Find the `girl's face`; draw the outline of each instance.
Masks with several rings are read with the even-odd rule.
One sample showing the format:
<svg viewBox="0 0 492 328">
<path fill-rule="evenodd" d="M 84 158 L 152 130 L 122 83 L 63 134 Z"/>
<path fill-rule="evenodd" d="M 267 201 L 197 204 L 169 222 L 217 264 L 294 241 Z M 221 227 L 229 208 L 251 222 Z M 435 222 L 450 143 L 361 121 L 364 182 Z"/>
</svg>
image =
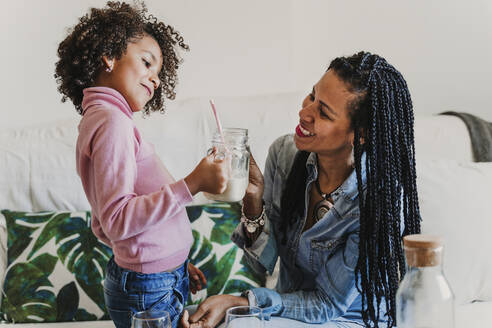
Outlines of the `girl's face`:
<svg viewBox="0 0 492 328">
<path fill-rule="evenodd" d="M 294 140 L 298 149 L 310 152 L 314 152 L 321 156 L 326 155 L 339 158 L 350 157 L 352 148 L 354 134 L 352 128 L 347 108 L 350 101 L 355 98 L 353 93 L 349 92 L 344 82 L 330 69 L 313 88 L 312 92 L 305 98 L 302 104 L 302 108 L 299 113 L 300 121 L 296 129 Z"/>
<path fill-rule="evenodd" d="M 141 111 L 147 102 L 151 100 L 160 82 L 158 75 L 162 66 L 162 54 L 159 45 L 155 39 L 149 35 L 145 34 L 142 38 L 128 43 L 126 51 L 120 59 L 109 59 L 103 58 L 107 66 L 112 68 L 111 72 L 102 72 L 105 76 L 101 81 L 104 86 L 110 87 L 116 90 L 123 95 L 133 112 Z"/>
</svg>

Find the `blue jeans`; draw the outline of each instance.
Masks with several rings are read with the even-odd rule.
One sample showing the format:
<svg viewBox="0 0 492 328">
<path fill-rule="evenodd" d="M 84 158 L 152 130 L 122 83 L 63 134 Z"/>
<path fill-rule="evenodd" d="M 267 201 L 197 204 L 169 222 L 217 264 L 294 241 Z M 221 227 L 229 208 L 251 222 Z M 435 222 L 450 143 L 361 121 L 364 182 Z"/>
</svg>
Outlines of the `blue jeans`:
<svg viewBox="0 0 492 328">
<path fill-rule="evenodd" d="M 104 283 L 104 291 L 105 303 L 109 314 L 114 323 L 117 328 L 130 328 L 133 313 L 147 310 L 152 311 L 166 311 L 169 313 L 173 328 L 177 327 L 181 313 L 188 296 L 189 284 L 188 269 L 187 271 L 188 260 L 181 266 L 174 271 L 149 274 L 144 274 L 121 268 L 117 265 L 112 257 L 108 263 L 106 271 L 106 277 Z"/>
</svg>

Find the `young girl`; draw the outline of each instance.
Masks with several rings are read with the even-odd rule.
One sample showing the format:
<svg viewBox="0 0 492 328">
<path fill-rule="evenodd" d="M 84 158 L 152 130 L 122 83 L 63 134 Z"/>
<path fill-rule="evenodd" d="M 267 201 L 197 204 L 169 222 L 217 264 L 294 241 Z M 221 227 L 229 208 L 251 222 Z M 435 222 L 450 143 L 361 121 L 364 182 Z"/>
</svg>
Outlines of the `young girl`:
<svg viewBox="0 0 492 328">
<path fill-rule="evenodd" d="M 133 113 L 143 110 L 147 114 L 153 111 L 163 111 L 164 97 L 175 98 L 176 72 L 180 62 L 175 47 L 189 50 L 180 34 L 172 28 L 148 14 L 145 7 L 137 8 L 121 2 L 108 2 L 104 9 L 91 9 L 90 13 L 83 16 L 59 46 L 55 77 L 63 100 L 71 99 L 81 117 L 76 152 L 77 171 L 92 209 L 92 229 L 95 235 L 112 248 L 114 255 L 108 264 L 104 286 L 105 300 L 109 314 L 117 327 L 130 327 L 132 313 L 147 310 L 167 310 L 175 328 L 188 294 L 188 271 L 195 282 L 191 289 L 200 289 L 206 282 L 202 272 L 187 262 L 187 258 L 192 241 L 191 227 L 184 207 L 193 200 L 191 196 L 203 190 L 215 194 L 225 191 L 227 180 L 225 162 L 214 159 L 214 154 L 205 157 L 187 178 L 175 181 L 155 154 L 153 146 L 143 140 L 133 121 Z"/>
</svg>

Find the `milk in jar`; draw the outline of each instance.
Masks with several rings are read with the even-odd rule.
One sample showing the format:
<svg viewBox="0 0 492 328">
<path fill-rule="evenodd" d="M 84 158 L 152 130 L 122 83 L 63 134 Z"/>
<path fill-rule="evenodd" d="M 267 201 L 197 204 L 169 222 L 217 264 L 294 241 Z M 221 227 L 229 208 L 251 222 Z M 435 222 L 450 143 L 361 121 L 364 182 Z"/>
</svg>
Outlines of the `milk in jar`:
<svg viewBox="0 0 492 328">
<path fill-rule="evenodd" d="M 222 194 L 212 194 L 204 192 L 204 194 L 208 199 L 227 202 L 236 202 L 241 200 L 244 196 L 249 180 L 249 163 L 250 155 L 248 143 L 248 130 L 240 128 L 224 128 L 223 131 L 224 142 L 217 131 L 212 138 L 212 146 L 217 148 L 216 156 L 219 158 L 224 158 L 229 166 L 229 178 L 226 189 Z"/>
</svg>

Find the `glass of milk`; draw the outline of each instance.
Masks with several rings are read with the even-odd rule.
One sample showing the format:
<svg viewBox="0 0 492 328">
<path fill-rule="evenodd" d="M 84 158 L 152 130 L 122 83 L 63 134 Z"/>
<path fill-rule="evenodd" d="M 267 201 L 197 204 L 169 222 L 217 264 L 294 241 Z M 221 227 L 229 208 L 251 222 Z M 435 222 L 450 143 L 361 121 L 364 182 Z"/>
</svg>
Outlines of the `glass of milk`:
<svg viewBox="0 0 492 328">
<path fill-rule="evenodd" d="M 218 151 L 215 156 L 218 158 L 225 158 L 229 166 L 229 178 L 226 190 L 221 194 L 217 194 L 203 193 L 207 198 L 212 200 L 228 202 L 238 202 L 244 197 L 249 181 L 249 163 L 250 155 L 248 143 L 248 130 L 241 128 L 223 128 L 224 143 L 218 131 L 215 133 L 212 139 L 212 147 L 216 147 Z"/>
</svg>

